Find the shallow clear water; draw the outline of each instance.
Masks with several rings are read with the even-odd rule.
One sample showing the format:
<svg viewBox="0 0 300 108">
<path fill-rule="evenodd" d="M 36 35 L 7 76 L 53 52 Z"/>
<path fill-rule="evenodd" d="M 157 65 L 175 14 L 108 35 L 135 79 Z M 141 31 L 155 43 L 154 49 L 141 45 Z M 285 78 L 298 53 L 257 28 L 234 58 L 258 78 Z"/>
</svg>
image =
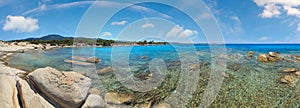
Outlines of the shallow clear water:
<svg viewBox="0 0 300 108">
<path fill-rule="evenodd" d="M 204 92 L 208 83 L 211 69 L 211 54 L 210 48 L 218 51 L 218 46 L 214 46 L 210 47 L 206 45 L 163 45 L 161 46 L 144 46 L 104 48 L 62 48 L 43 52 L 39 51 L 35 51 L 15 54 L 7 63 L 12 66 L 29 71 L 32 71 L 37 68 L 42 68 L 48 66 L 53 67 L 59 70 L 76 70 L 85 71 L 86 75 L 92 79 L 93 79 L 93 87 L 99 88 L 103 91 L 115 91 L 125 93 L 132 95 L 136 98 L 135 102 L 130 104 L 142 103 L 150 101 L 154 103 L 158 103 L 168 99 L 173 93 L 177 92 L 181 82 L 179 81 L 180 73 L 185 74 L 185 72 L 180 70 L 182 58 L 189 58 L 189 55 L 197 55 L 200 64 L 204 65 L 201 67 L 199 76 L 192 76 L 195 77 L 199 77 L 199 81 L 193 83 L 197 84 L 196 90 L 186 96 L 188 100 L 185 106 L 190 107 L 198 107 L 203 99 Z M 279 83 L 278 79 L 283 76 L 279 71 L 288 68 L 299 68 L 299 63 L 295 62 L 282 61 L 275 63 L 260 63 L 255 60 L 258 53 L 279 52 L 283 56 L 300 55 L 300 45 L 236 45 L 226 45 L 226 49 L 227 55 L 220 52 L 217 54 L 219 59 L 226 55 L 223 59 L 227 59 L 226 64 L 228 69 L 223 71 L 230 77 L 225 77 L 217 96 L 211 105 L 211 107 L 233 106 L 240 107 L 300 107 L 300 84 L 295 83 L 294 87 Z M 95 70 L 104 68 L 112 65 L 112 61 L 117 60 L 126 60 L 129 54 L 129 64 L 131 69 L 128 73 L 133 73 L 135 77 L 141 78 L 150 73 L 149 64 L 155 59 L 159 59 L 163 61 L 167 67 L 166 77 L 162 81 L 159 86 L 146 92 L 136 91 L 135 90 L 126 88 L 113 73 L 103 74 L 100 75 L 96 74 Z M 71 59 L 72 55 L 87 57 L 94 56 L 94 54 L 102 60 L 101 63 L 97 63 L 96 67 L 74 66 L 68 63 L 64 63 L 64 59 Z M 254 58 L 247 58 L 248 51 L 253 51 L 256 53 Z M 232 69 L 236 64 L 238 68 Z M 196 47 L 196 51 L 192 50 Z"/>
</svg>

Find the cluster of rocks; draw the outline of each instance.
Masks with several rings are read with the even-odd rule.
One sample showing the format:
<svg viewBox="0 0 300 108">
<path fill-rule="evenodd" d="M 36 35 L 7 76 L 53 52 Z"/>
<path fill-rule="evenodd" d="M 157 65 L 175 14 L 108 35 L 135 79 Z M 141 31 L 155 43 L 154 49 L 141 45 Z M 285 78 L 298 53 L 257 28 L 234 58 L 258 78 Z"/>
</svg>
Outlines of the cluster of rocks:
<svg viewBox="0 0 300 108">
<path fill-rule="evenodd" d="M 285 60 L 284 59 L 280 57 L 278 52 L 270 52 L 267 54 L 258 54 L 257 59 L 259 62 L 267 63 L 268 62 L 277 62 L 281 60 Z"/>
<path fill-rule="evenodd" d="M 0 60 L 5 61 L 6 61 L 10 58 L 9 57 L 13 55 L 13 53 L 1 52 L 0 53 Z"/>
<path fill-rule="evenodd" d="M 280 53 L 278 52 L 270 52 L 267 54 L 258 54 L 257 59 L 258 61 L 264 63 L 273 62 L 277 62 L 285 59 L 282 57 L 280 57 Z M 251 51 L 249 52 L 248 53 L 248 57 L 253 57 L 255 53 L 256 52 Z"/>
<path fill-rule="evenodd" d="M 259 60 L 257 61 L 264 62 L 277 62 L 281 60 L 284 60 L 284 58 L 281 58 L 278 52 L 270 52 L 267 54 L 259 54 L 257 59 Z"/>
<path fill-rule="evenodd" d="M 94 63 L 102 62 L 100 61 L 102 60 L 96 57 L 90 57 L 86 58 L 78 56 L 72 56 L 72 60 L 64 60 L 64 62 L 69 63 L 76 64 L 77 65 L 81 65 L 85 66 L 94 65 Z"/>
<path fill-rule="evenodd" d="M 299 73 L 298 69 L 294 68 L 287 68 L 287 69 L 280 71 L 280 73 L 284 74 L 280 79 L 279 81 L 282 83 L 287 84 L 292 86 L 293 85 L 298 81 L 300 77 L 299 78 L 300 74 L 300 71 Z"/>
<path fill-rule="evenodd" d="M 52 46 L 49 44 L 32 44 L 28 42 L 0 42 L 0 51 L 13 52 L 20 52 L 22 53 L 26 51 L 27 50 L 47 50 L 59 47 L 60 46 Z"/>
<path fill-rule="evenodd" d="M 24 74 L 27 72 L 12 68 L 11 68 L 1 64 L 0 67 L 0 106 L 4 108 L 34 108 L 32 107 L 41 108 L 53 108 L 57 107 L 68 108 L 131 108 L 133 107 L 125 104 L 130 103 L 134 100 L 134 97 L 127 94 L 120 93 L 114 92 L 101 93 L 101 91 L 95 88 L 91 88 L 91 79 L 79 73 L 75 72 L 71 72 L 59 71 L 53 68 L 49 67 L 37 69 L 27 75 L 23 78 L 18 77 L 18 74 Z M 138 104 L 134 107 L 141 108 L 171 108 L 169 104 L 165 103 L 154 105 L 150 102 L 151 103 Z"/>
</svg>

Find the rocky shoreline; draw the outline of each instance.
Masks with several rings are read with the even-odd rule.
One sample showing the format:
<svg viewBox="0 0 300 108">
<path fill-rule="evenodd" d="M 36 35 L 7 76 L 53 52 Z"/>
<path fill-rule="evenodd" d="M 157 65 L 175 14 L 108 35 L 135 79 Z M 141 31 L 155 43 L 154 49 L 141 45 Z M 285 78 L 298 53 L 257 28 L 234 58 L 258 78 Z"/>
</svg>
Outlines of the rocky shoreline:
<svg viewBox="0 0 300 108">
<path fill-rule="evenodd" d="M 33 108 L 31 107 L 43 108 L 114 108 L 171 108 L 171 105 L 167 103 L 152 103 L 151 101 L 144 103 L 135 104 L 131 106 L 133 104 L 127 104 L 134 101 L 135 97 L 123 93 L 115 92 L 108 92 L 104 93 L 99 89 L 91 87 L 92 83 L 91 79 L 86 76 L 82 73 L 69 71 L 59 71 L 50 67 L 40 68 L 30 72 L 26 72 L 22 70 L 7 66 L 6 61 L 15 53 L 23 53 L 30 50 L 47 50 L 60 47 L 36 45 L 21 42 L 10 44 L 4 43 L 2 47 L 0 47 L 0 61 L 1 59 L 0 68 L 0 106 L 6 108 Z M 233 59 L 241 57 L 251 58 L 247 60 L 255 59 L 258 63 L 269 64 L 267 63 L 288 62 L 300 62 L 300 56 L 296 55 L 285 55 L 278 52 L 270 52 L 266 54 L 260 54 L 251 50 L 247 55 L 237 55 L 233 56 L 224 54 L 218 55 L 218 58 L 229 59 Z M 300 69 L 293 67 L 281 70 L 277 72 L 282 76 L 278 81 L 278 84 L 286 85 L 293 87 L 300 80 Z M 83 58 L 85 57 L 72 56 L 72 60 L 65 60 L 65 62 L 80 65 L 92 65 L 95 63 L 101 62 L 101 59 L 94 57 Z M 100 75 L 114 71 L 112 67 L 107 67 L 96 71 Z M 226 68 L 230 70 L 238 71 L 241 64 L 229 64 Z M 231 78 L 230 74 L 222 71 L 222 75 L 226 78 Z M 202 67 L 198 64 L 191 65 L 191 69 Z M 144 56 L 140 58 L 148 58 Z"/>
<path fill-rule="evenodd" d="M 7 66 L 6 61 L 15 53 L 23 53 L 30 50 L 49 50 L 55 48 L 59 48 L 58 46 L 42 45 L 36 45 L 24 42 L 14 43 L 1 43 L 0 52 L 1 57 L 0 70 L 0 106 L 4 108 L 70 108 L 132 108 L 132 106 L 126 105 L 126 102 L 130 102 L 133 98 L 131 96 L 114 92 L 101 93 L 101 91 L 95 88 L 91 88 L 91 79 L 78 72 L 69 72 L 59 71 L 55 69 L 50 67 L 40 68 L 35 70 L 31 72 L 26 72 L 22 70 Z M 139 108 L 171 108 L 170 104 L 164 103 L 154 105 L 147 103 L 148 104 L 133 106 Z M 74 60 L 85 60 L 85 62 L 89 64 L 96 63 L 100 61 L 99 59 L 94 57 L 86 58 L 75 57 Z M 66 63 L 75 63 L 72 60 Z"/>
</svg>

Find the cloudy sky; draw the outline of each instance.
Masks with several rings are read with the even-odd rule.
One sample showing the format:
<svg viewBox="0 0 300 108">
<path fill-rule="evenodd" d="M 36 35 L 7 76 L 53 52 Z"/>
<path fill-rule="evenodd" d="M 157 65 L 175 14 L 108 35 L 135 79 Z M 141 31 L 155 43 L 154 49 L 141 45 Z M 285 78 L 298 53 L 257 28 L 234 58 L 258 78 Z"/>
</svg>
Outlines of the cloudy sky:
<svg viewBox="0 0 300 108">
<path fill-rule="evenodd" d="M 201 28 L 195 22 L 200 21 L 205 22 L 205 19 L 215 18 L 219 25 L 226 43 L 300 43 L 300 0 L 203 0 L 212 13 L 202 13 L 198 10 L 189 10 L 200 15 L 198 18 L 192 18 L 179 8 L 189 7 L 193 6 L 197 7 L 197 4 L 190 3 L 185 0 L 176 0 L 178 8 L 156 3 L 142 3 L 135 5 L 124 2 L 120 3 L 115 1 L 91 1 L 83 0 L 79 1 L 73 0 L 0 0 L 0 40 L 6 40 L 21 39 L 31 37 L 38 37 L 50 34 L 59 34 L 65 36 L 74 36 L 77 30 L 78 25 L 91 6 L 97 6 L 98 11 L 105 12 L 110 9 L 126 6 L 118 11 L 114 16 L 110 18 L 96 37 L 108 39 L 133 40 L 154 39 L 156 38 L 174 42 L 206 42 L 205 36 Z M 93 18 L 100 21 L 105 18 Z M 93 21 L 92 23 L 97 23 L 97 21 Z"/>
</svg>

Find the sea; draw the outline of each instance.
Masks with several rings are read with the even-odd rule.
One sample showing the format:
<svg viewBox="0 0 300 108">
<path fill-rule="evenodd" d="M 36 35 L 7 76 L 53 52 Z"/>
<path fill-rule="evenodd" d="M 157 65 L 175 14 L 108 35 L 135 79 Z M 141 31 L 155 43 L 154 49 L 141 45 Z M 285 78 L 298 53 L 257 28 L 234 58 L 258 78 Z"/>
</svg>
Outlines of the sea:
<svg viewBox="0 0 300 108">
<path fill-rule="evenodd" d="M 186 107 L 190 108 L 206 106 L 213 107 L 300 107 L 300 84 L 297 79 L 293 84 L 285 84 L 279 81 L 285 74 L 280 71 L 289 68 L 296 68 L 300 70 L 300 63 L 292 58 L 296 55 L 300 55 L 300 45 L 296 44 L 234 44 L 218 45 L 196 44 L 170 44 L 166 45 L 132 46 L 108 47 L 87 47 L 65 48 L 60 48 L 44 51 L 30 51 L 23 53 L 16 53 L 7 61 L 8 65 L 20 69 L 31 72 L 38 68 L 51 67 L 61 71 L 73 71 L 83 73 L 88 77 L 92 79 L 92 87 L 100 89 L 103 93 L 108 92 L 116 92 L 125 93 L 134 97 L 133 101 L 125 104 L 130 105 L 151 102 L 155 104 L 163 102 L 169 103 L 174 107 Z M 90 66 L 83 66 L 64 62 L 64 60 L 72 60 L 72 56 L 89 57 L 96 56 L 102 61 Z M 270 52 L 277 52 L 286 59 L 278 62 L 264 63 L 257 61 L 258 54 L 267 54 Z M 112 72 L 98 74 L 97 71 L 111 66 L 115 70 Z M 248 57 L 249 50 L 256 53 L 252 57 Z M 217 75 L 211 73 L 218 73 Z"/>
</svg>

